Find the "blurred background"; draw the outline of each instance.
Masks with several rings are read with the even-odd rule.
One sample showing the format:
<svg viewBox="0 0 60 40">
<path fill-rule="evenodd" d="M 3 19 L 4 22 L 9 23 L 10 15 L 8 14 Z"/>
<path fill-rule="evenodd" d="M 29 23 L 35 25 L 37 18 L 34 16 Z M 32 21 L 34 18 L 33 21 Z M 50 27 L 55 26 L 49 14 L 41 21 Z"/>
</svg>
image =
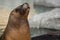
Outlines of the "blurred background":
<svg viewBox="0 0 60 40">
<path fill-rule="evenodd" d="M 28 18 L 31 31 L 31 37 L 39 36 L 42 35 L 49 34 L 60 35 L 60 0 L 0 0 L 0 37 L 3 32 L 7 24 L 10 12 L 15 8 L 20 5 L 24 3 L 29 3 L 30 7 L 31 7 L 29 17 Z"/>
</svg>

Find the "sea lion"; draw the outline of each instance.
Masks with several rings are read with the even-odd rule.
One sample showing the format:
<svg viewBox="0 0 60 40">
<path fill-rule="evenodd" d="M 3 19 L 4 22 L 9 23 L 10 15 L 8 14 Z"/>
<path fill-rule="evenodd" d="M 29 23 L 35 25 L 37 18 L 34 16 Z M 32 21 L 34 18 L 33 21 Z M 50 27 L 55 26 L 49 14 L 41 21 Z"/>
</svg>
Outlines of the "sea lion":
<svg viewBox="0 0 60 40">
<path fill-rule="evenodd" d="M 7 26 L 4 32 L 0 38 L 0 40 L 31 40 L 30 35 L 30 30 L 28 20 L 28 16 L 30 8 L 28 3 L 25 3 L 19 6 L 13 10 L 12 11 L 10 14 Z"/>
</svg>

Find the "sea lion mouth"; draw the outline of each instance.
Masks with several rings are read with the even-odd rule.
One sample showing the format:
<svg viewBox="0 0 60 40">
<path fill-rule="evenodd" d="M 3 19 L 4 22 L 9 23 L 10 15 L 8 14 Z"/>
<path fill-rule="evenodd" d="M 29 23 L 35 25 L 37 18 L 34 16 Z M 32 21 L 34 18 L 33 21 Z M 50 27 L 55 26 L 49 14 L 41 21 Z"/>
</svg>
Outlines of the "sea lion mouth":
<svg viewBox="0 0 60 40">
<path fill-rule="evenodd" d="M 30 11 L 27 9 L 31 9 L 30 8 L 28 3 L 25 3 L 16 8 L 16 12 L 19 12 L 21 14 L 19 15 L 24 15 L 25 14 L 27 10 Z"/>
</svg>

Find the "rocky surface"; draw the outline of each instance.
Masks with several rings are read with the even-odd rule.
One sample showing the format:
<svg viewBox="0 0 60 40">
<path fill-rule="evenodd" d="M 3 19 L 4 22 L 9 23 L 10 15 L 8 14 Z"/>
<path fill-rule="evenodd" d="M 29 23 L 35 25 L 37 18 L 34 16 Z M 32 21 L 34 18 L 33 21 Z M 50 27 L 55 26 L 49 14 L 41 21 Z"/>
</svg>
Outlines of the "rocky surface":
<svg viewBox="0 0 60 40">
<path fill-rule="evenodd" d="M 42 28 L 48 28 L 55 29 L 59 29 L 60 31 L 60 8 L 56 8 L 48 12 L 43 12 L 45 13 L 38 14 L 32 17 L 29 22 L 31 27 Z"/>
<path fill-rule="evenodd" d="M 60 7 L 60 0 L 34 0 L 34 4 L 37 5 L 42 5 L 50 7 Z"/>
<path fill-rule="evenodd" d="M 37 29 L 35 29 L 34 31 L 32 31 L 33 29 L 31 30 L 31 33 L 33 34 L 33 36 L 39 36 L 39 35 L 48 34 L 53 32 L 55 32 L 60 35 L 60 8 L 56 8 L 48 12 L 40 13 L 40 14 L 38 14 L 32 17 L 29 21 L 30 25 L 31 28 L 37 28 Z M 35 31 L 35 30 L 37 30 Z M 32 32 L 33 32 L 33 33 Z M 35 32 L 35 33 L 34 33 Z"/>
</svg>

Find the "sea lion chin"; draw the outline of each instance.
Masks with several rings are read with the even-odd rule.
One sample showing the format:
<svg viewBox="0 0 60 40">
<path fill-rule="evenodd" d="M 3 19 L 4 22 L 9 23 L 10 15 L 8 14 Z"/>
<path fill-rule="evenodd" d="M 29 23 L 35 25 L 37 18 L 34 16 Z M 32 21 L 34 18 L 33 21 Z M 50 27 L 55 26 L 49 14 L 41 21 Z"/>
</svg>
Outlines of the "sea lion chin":
<svg viewBox="0 0 60 40">
<path fill-rule="evenodd" d="M 30 35 L 30 30 L 28 20 L 27 18 L 29 13 L 30 8 L 28 3 L 25 3 L 12 10 L 12 12 L 10 14 L 7 26 L 4 32 L 0 38 L 0 40 L 31 40 Z"/>
</svg>

